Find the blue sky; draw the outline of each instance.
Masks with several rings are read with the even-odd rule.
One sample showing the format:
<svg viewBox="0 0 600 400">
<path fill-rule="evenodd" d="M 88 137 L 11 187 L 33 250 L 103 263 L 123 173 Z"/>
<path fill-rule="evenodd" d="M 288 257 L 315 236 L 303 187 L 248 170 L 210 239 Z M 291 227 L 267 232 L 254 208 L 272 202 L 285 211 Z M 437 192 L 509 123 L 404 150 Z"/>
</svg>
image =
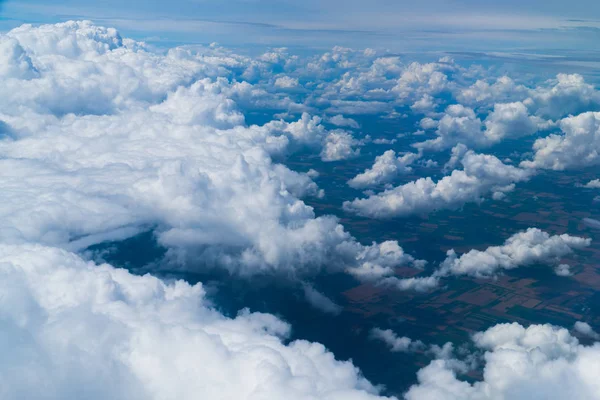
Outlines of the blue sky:
<svg viewBox="0 0 600 400">
<path fill-rule="evenodd" d="M 160 45 L 218 42 L 230 46 L 274 46 L 326 48 L 336 45 L 389 49 L 393 51 L 420 51 L 435 50 L 456 51 L 535 50 L 539 51 L 563 49 L 594 50 L 600 34 L 600 2 L 589 0 L 566 1 L 518 0 L 502 1 L 449 0 L 405 1 L 377 0 L 366 2 L 357 0 L 307 1 L 240 0 L 213 2 L 201 0 L 145 1 L 135 0 L 129 1 L 107 0 L 103 1 L 69 0 L 49 3 L 38 0 L 4 0 L 0 29 L 6 30 L 25 22 L 54 22 L 70 19 L 89 19 L 98 23 L 117 27 L 125 34 Z"/>
</svg>

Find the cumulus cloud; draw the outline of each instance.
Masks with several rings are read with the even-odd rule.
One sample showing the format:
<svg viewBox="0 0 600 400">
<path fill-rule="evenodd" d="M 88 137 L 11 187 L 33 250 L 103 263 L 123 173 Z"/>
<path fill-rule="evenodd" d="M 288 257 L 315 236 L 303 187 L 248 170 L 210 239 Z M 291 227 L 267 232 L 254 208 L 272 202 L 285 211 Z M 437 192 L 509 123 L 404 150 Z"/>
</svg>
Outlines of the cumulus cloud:
<svg viewBox="0 0 600 400">
<path fill-rule="evenodd" d="M 307 302 L 315 308 L 322 311 L 322 312 L 334 315 L 338 315 L 342 312 L 343 308 L 334 302 L 329 298 L 309 284 L 304 282 L 303 287 L 304 294 Z"/>
<path fill-rule="evenodd" d="M 379 328 L 375 328 L 371 330 L 370 335 L 372 339 L 379 340 L 387 344 L 392 352 L 413 352 L 425 349 L 424 343 L 418 340 L 413 340 L 407 337 L 398 337 L 393 331 L 389 329 L 385 330 Z"/>
<path fill-rule="evenodd" d="M 427 213 L 440 209 L 453 209 L 458 208 L 468 202 L 479 202 L 488 193 L 499 194 L 511 191 L 514 187 L 514 183 L 528 180 L 532 172 L 504 164 L 496 157 L 465 150 L 463 155 L 461 151 L 460 161 L 464 170 L 455 170 L 449 175 L 436 182 L 429 178 L 423 178 L 365 198 L 344 202 L 344 210 L 372 218 L 386 218 L 399 217 L 421 213 Z"/>
<path fill-rule="evenodd" d="M 467 275 L 477 277 L 488 277 L 496 275 L 500 271 L 535 264 L 558 264 L 561 258 L 571 253 L 575 250 L 584 248 L 590 245 L 591 239 L 572 236 L 565 234 L 552 236 L 547 233 L 536 228 L 530 228 L 525 231 L 513 235 L 501 246 L 492 246 L 483 251 L 472 250 L 459 257 L 454 250 L 449 250 L 446 257 L 436 274 L 441 276 L 450 275 Z M 568 266 L 560 268 L 556 271 L 568 272 Z"/>
<path fill-rule="evenodd" d="M 376 157 L 375 161 L 372 167 L 348 181 L 348 185 L 354 188 L 359 189 L 390 182 L 399 174 L 412 172 L 410 165 L 420 158 L 420 154 L 414 153 L 407 153 L 401 156 L 397 157 L 395 151 L 389 150 Z"/>
<path fill-rule="evenodd" d="M 588 112 L 575 116 L 570 116 L 558 122 L 563 134 L 553 134 L 535 141 L 533 148 L 534 152 L 533 160 L 523 161 L 522 166 L 532 168 L 540 168 L 556 170 L 561 170 L 593 166 L 600 164 L 600 112 Z"/>
<path fill-rule="evenodd" d="M 507 76 L 502 76 L 495 79 L 495 82 L 491 84 L 484 80 L 478 80 L 472 85 L 467 88 L 460 89 L 457 98 L 462 103 L 471 106 L 485 106 L 491 104 L 509 102 L 526 98 L 528 94 L 528 88 L 522 85 L 518 85 L 514 80 Z"/>
<path fill-rule="evenodd" d="M 380 243 L 374 243 L 363 248 L 356 258 L 360 266 L 348 268 L 347 271 L 361 280 L 370 281 L 376 281 L 382 278 L 390 276 L 394 274 L 394 268 L 399 266 L 412 265 L 418 269 L 423 268 L 426 262 L 422 260 L 417 260 L 406 252 L 398 245 L 397 241 L 387 241 Z"/>
<path fill-rule="evenodd" d="M 412 386 L 404 397 L 408 400 L 451 399 L 491 399 L 508 398 L 517 400 L 534 398 L 559 400 L 564 398 L 599 399 L 600 387 L 597 378 L 600 355 L 600 346 L 596 343 L 590 346 L 582 346 L 566 329 L 549 325 L 532 325 L 526 328 L 516 323 L 496 325 L 473 336 L 473 344 L 476 349 L 483 352 L 484 369 L 482 379 L 470 383 L 458 376 L 465 371 L 456 370 L 457 360 L 435 360 L 418 372 L 418 384 Z"/>
<path fill-rule="evenodd" d="M 600 340 L 600 334 L 599 334 L 587 323 L 581 321 L 577 321 L 574 325 L 574 330 L 579 333 L 583 335 L 591 338 L 595 340 Z"/>
<path fill-rule="evenodd" d="M 582 187 L 594 189 L 600 188 L 600 179 L 596 179 L 590 181 L 584 185 Z"/>
<path fill-rule="evenodd" d="M 541 128 L 545 128 L 551 125 L 538 117 L 529 115 L 527 107 L 521 102 L 499 103 L 494 106 L 483 122 L 472 109 L 459 104 L 450 105 L 438 122 L 430 118 L 421 122 L 421 126 L 425 128 L 436 127 L 437 138 L 413 145 L 419 149 L 441 150 L 454 146 L 460 143 L 474 147 L 486 147 L 500 142 L 508 138 L 517 138 L 534 134 Z"/>
<path fill-rule="evenodd" d="M 572 114 L 577 114 L 592 109 L 598 110 L 600 106 L 600 92 L 596 91 L 593 85 L 586 83 L 583 77 L 578 74 L 558 74 L 555 80 L 548 81 L 549 85 L 541 86 L 535 88 L 530 91 L 530 97 L 523 101 L 540 116 L 557 119 Z"/>
<path fill-rule="evenodd" d="M 360 146 L 360 142 L 354 138 L 349 133 L 341 131 L 342 132 L 333 132 L 329 133 L 325 140 L 323 149 L 321 153 L 321 159 L 324 161 L 337 161 L 349 159 L 358 156 L 360 152 L 360 149 L 355 147 Z"/>
<path fill-rule="evenodd" d="M 3 360 L 0 364 L 0 385 L 5 399 L 30 398 L 61 399 L 75 397 L 94 399 L 163 399 L 176 397 L 180 399 L 217 398 L 279 399 L 283 397 L 294 399 L 376 399 L 377 391 L 350 362 L 337 361 L 322 345 L 304 341 L 284 342 L 290 331 L 289 325 L 271 315 L 241 311 L 236 318 L 227 318 L 212 309 L 200 284 L 192 286 L 182 281 L 167 283 L 148 275 L 137 276 L 105 264 L 96 266 L 67 251 L 36 245 L 4 245 L 0 246 L 0 270 L 3 296 L 0 302 L 0 317 L 2 321 Z"/>
<path fill-rule="evenodd" d="M 556 275 L 559 276 L 571 276 L 572 274 L 570 267 L 568 264 L 559 264 L 554 270 Z"/>
<path fill-rule="evenodd" d="M 12 139 L 0 141 L 2 176 L 0 240 L 11 243 L 33 242 L 75 250 L 107 240 L 120 240 L 145 230 L 154 230 L 157 241 L 168 249 L 167 260 L 175 267 L 186 267 L 189 256 L 203 261 L 202 267 L 219 267 L 240 274 L 279 272 L 292 276 L 331 266 L 338 269 L 362 266 L 358 258 L 370 247 L 357 243 L 332 216 L 318 217 L 300 198 L 324 194 L 307 174 L 297 173 L 271 159 L 303 146 L 322 150 L 325 160 L 338 160 L 357 155 L 359 142 L 345 131 L 324 129 L 320 118 L 304 113 L 296 122 L 272 121 L 260 126 L 246 124 L 239 102 L 255 101 L 245 95 L 253 85 L 225 78 L 238 68 L 252 62 L 216 49 L 207 50 L 208 55 L 175 48 L 164 54 L 152 53 L 136 42 L 122 38 L 115 30 L 95 26 L 87 21 L 35 27 L 25 25 L 1 37 L 10 44 L 11 78 L 0 80 L 3 91 L 1 121 Z M 261 64 L 279 62 L 277 53 L 260 60 Z"/>
<path fill-rule="evenodd" d="M 457 98 L 461 103 L 482 108 L 489 108 L 496 103 L 521 102 L 534 114 L 542 118 L 555 119 L 593 109 L 597 110 L 600 105 L 600 92 L 596 91 L 593 85 L 586 83 L 583 77 L 578 74 L 558 74 L 555 78 L 532 87 L 528 87 L 522 84 L 518 84 L 508 76 L 498 77 L 491 85 L 486 79 L 478 80 L 470 87 L 458 89 Z"/>
<path fill-rule="evenodd" d="M 276 87 L 286 89 L 295 88 L 299 86 L 299 83 L 297 78 L 292 78 L 287 76 L 283 76 L 276 79 L 274 83 Z"/>
<path fill-rule="evenodd" d="M 347 127 L 355 129 L 359 129 L 361 127 L 360 126 L 357 121 L 351 118 L 347 118 L 340 114 L 339 114 L 329 118 L 329 122 L 337 126 L 342 127 Z"/>
</svg>

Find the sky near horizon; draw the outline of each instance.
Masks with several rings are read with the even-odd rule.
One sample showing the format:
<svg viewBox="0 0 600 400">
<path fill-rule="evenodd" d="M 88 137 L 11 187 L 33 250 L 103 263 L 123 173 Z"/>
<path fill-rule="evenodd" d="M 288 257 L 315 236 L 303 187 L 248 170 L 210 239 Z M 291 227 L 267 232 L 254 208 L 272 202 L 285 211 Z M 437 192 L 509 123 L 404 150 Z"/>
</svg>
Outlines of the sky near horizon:
<svg viewBox="0 0 600 400">
<path fill-rule="evenodd" d="M 356 0 L 344 1 L 304 1 L 236 0 L 224 2 L 212 2 L 200 0 L 148 1 L 135 0 L 126 2 L 114 0 L 97 1 L 69 0 L 51 4 L 34 0 L 7 0 L 1 10 L 0 29 L 6 30 L 26 22 L 51 23 L 72 19 L 88 19 L 100 24 L 114 26 L 127 35 L 160 45 L 185 44 L 218 42 L 230 46 L 279 46 L 321 49 L 339 45 L 354 47 L 370 47 L 395 51 L 498 51 L 567 49 L 580 51 L 593 50 L 600 34 L 600 3 L 592 0 L 579 0 L 574 2 L 529 0 L 521 1 L 428 0 L 423 2 L 379 0 L 365 2 Z"/>
</svg>

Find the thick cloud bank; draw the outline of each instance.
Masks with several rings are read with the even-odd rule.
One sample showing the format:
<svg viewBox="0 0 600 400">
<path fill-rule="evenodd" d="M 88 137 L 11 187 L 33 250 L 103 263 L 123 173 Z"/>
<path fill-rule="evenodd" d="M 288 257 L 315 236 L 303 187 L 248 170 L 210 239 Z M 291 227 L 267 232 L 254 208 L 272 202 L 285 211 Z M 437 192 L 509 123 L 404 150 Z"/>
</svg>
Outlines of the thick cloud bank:
<svg viewBox="0 0 600 400">
<path fill-rule="evenodd" d="M 350 362 L 340 362 L 320 344 L 298 341 L 285 345 L 284 340 L 291 328 L 272 315 L 243 311 L 235 318 L 227 318 L 210 308 L 200 284 L 192 286 L 182 281 L 165 283 L 151 276 L 136 276 L 108 265 L 95 265 L 63 250 L 36 245 L 0 245 L 0 269 L 2 292 L 0 303 L 2 358 L 0 365 L 0 391 L 3 399 L 56 399 L 75 398 L 98 399 L 282 399 L 376 399 L 377 391 Z"/>
<path fill-rule="evenodd" d="M 0 145 L 0 167 L 5 172 L 0 178 L 3 190 L 0 196 L 0 241 L 11 243 L 36 243 L 76 250 L 104 241 L 122 239 L 144 230 L 154 230 L 159 243 L 169 249 L 168 257 L 173 263 L 184 265 L 191 256 L 205 267 L 223 267 L 234 273 L 249 274 L 277 272 L 293 276 L 317 271 L 325 266 L 335 269 L 360 267 L 362 262 L 377 264 L 381 261 L 365 255 L 371 247 L 358 244 L 332 216 L 318 217 L 300 198 L 323 194 L 307 174 L 293 171 L 271 159 L 305 146 L 321 153 L 323 160 L 339 160 L 357 155 L 359 142 L 349 133 L 341 130 L 327 131 L 319 117 L 303 113 L 297 121 L 274 120 L 263 125 L 247 125 L 240 104 L 250 108 L 284 100 L 233 78 L 242 68 L 245 77 L 257 68 L 254 61 L 216 49 L 194 52 L 176 47 L 163 55 L 147 51 L 142 44 L 121 38 L 115 30 L 98 27 L 83 21 L 37 27 L 23 26 L 0 37 L 3 48 L 2 92 L 0 120 L 5 133 Z"/>
<path fill-rule="evenodd" d="M 344 202 L 344 209 L 362 216 L 374 218 L 385 218 L 400 217 L 422 213 L 427 213 L 440 209 L 456 209 L 469 202 L 480 202 L 484 196 L 491 192 L 494 198 L 501 198 L 514 188 L 514 183 L 528 180 L 531 175 L 530 171 L 504 164 L 495 156 L 483 154 L 478 154 L 458 145 L 454 150 L 454 159 L 459 159 L 464 169 L 454 171 L 449 175 L 436 182 L 429 178 L 423 178 L 365 198 Z"/>
<path fill-rule="evenodd" d="M 356 154 L 358 142 L 346 131 L 324 129 L 320 118 L 305 114 L 291 122 L 279 120 L 248 126 L 240 106 L 257 107 L 281 100 L 232 78 L 236 74 L 256 70 L 252 63 L 214 48 L 208 55 L 175 48 L 163 55 L 147 51 L 143 45 L 123 38 L 114 30 L 97 27 L 85 21 L 35 27 L 26 25 L 0 36 L 0 122 L 0 167 L 4 172 L 0 178 L 0 273 L 2 277 L 0 307 L 3 360 L 0 364 L 0 391 L 2 398 L 177 399 L 364 399 L 377 398 L 378 390 L 363 378 L 353 363 L 337 361 L 322 345 L 303 341 L 285 343 L 291 327 L 272 315 L 243 312 L 231 319 L 212 309 L 200 284 L 193 286 L 181 281 L 167 283 L 151 276 L 135 276 L 124 270 L 85 261 L 73 252 L 104 241 L 124 239 L 145 230 L 153 230 L 159 243 L 168 249 L 168 260 L 185 265 L 186 257 L 195 256 L 206 267 L 218 267 L 244 274 L 279 272 L 294 276 L 327 267 L 353 269 L 365 266 L 382 267 L 416 261 L 396 245 L 361 245 L 332 217 L 316 218 L 312 209 L 302 202 L 301 197 L 323 195 L 308 173 L 295 172 L 271 159 L 304 146 L 322 153 L 323 159 L 338 160 Z M 316 306 L 335 315 L 341 308 L 308 285 L 305 296 Z M 288 89 L 294 85 L 282 79 L 278 86 Z"/>
</svg>

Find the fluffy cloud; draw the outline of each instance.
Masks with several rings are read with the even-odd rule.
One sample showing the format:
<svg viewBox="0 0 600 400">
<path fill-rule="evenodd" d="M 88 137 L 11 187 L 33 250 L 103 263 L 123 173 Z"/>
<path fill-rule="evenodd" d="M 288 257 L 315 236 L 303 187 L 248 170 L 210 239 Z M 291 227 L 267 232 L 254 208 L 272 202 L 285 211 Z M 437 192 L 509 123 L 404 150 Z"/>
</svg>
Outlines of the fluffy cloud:
<svg viewBox="0 0 600 400">
<path fill-rule="evenodd" d="M 420 213 L 426 213 L 441 209 L 450 209 L 457 208 L 468 202 L 478 202 L 488 193 L 498 195 L 514 189 L 514 183 L 528 180 L 531 175 L 530 171 L 503 164 L 499 159 L 491 155 L 479 154 L 469 150 L 460 157 L 460 162 L 463 166 L 463 170 L 455 170 L 449 175 L 436 182 L 429 178 L 422 178 L 398 187 L 364 198 L 345 202 L 343 207 L 346 211 L 373 218 L 385 218 L 400 217 Z"/>
<path fill-rule="evenodd" d="M 600 334 L 599 334 L 587 323 L 579 321 L 577 321 L 574 325 L 574 330 L 579 333 L 583 335 L 591 338 L 595 340 L 600 340 Z"/>
<path fill-rule="evenodd" d="M 407 400 L 452 399 L 493 399 L 508 398 L 517 400 L 524 399 L 563 399 L 567 398 L 594 399 L 600 398 L 600 385 L 597 379 L 600 362 L 600 345 L 596 343 L 590 346 L 581 345 L 566 329 L 547 325 L 532 325 L 526 328 L 516 323 L 497 325 L 472 337 L 474 346 L 483 353 L 484 366 L 482 379 L 473 383 L 459 378 L 457 365 L 465 365 L 457 360 L 435 360 L 418 372 L 419 383 L 411 387 L 405 396 Z"/>
<path fill-rule="evenodd" d="M 342 312 L 343 308 L 334 302 L 329 298 L 322 293 L 317 290 L 309 284 L 305 283 L 303 286 L 304 294 L 307 302 L 315 308 L 329 314 L 336 315 L 340 314 Z"/>
<path fill-rule="evenodd" d="M 525 86 L 516 84 L 513 79 L 507 76 L 503 76 L 496 79 L 494 83 L 490 84 L 484 80 L 477 80 L 472 86 L 460 90 L 457 96 L 458 100 L 462 103 L 471 106 L 484 106 L 496 103 L 510 102 L 526 98 L 529 90 Z"/>
<path fill-rule="evenodd" d="M 392 150 L 388 150 L 381 155 L 376 157 L 375 162 L 372 167 L 348 181 L 348 185 L 354 188 L 359 189 L 390 182 L 399 174 L 412 171 L 411 164 L 415 161 L 420 158 L 420 154 L 414 153 L 408 153 L 396 158 L 396 153 Z"/>
<path fill-rule="evenodd" d="M 494 105 L 493 111 L 489 113 L 483 123 L 472 109 L 459 104 L 449 106 L 440 120 L 436 121 L 429 119 L 422 121 L 421 126 L 426 127 L 436 127 L 437 138 L 415 144 L 416 148 L 425 149 L 440 150 L 454 146 L 460 143 L 476 147 L 484 147 L 498 143 L 508 138 L 517 138 L 534 134 L 540 128 L 547 128 L 550 124 L 535 116 L 531 116 L 526 106 L 521 101 L 511 103 L 499 103 Z"/>
<path fill-rule="evenodd" d="M 182 281 L 167 283 L 151 276 L 136 276 L 108 265 L 95 265 L 63 250 L 35 245 L 0 245 L 0 271 L 3 296 L 0 302 L 0 311 L 3 360 L 0 364 L 0 386 L 5 399 L 29 398 L 62 399 L 75 396 L 91 399 L 160 399 L 235 398 L 258 399 L 376 399 L 377 391 L 350 362 L 340 362 L 320 344 L 301 341 L 284 344 L 290 326 L 271 315 L 241 311 L 236 318 L 227 318 L 210 307 L 200 284 L 192 286 Z"/>
<path fill-rule="evenodd" d="M 337 126 L 343 127 L 347 127 L 355 129 L 359 129 L 361 127 L 360 126 L 357 121 L 351 118 L 345 118 L 343 115 L 339 114 L 329 118 L 329 122 Z"/>
<path fill-rule="evenodd" d="M 555 80 L 549 81 L 550 85 L 537 87 L 530 91 L 530 97 L 524 101 L 527 106 L 541 116 L 555 119 L 566 116 L 570 114 L 575 114 L 592 109 L 598 110 L 600 106 L 600 92 L 596 91 L 593 85 L 586 83 L 583 77 L 578 74 L 558 74 Z"/>
<path fill-rule="evenodd" d="M 532 161 L 525 161 L 521 164 L 526 167 L 559 170 L 587 167 L 600 164 L 600 112 L 588 112 L 566 118 L 558 122 L 563 134 L 553 134 L 535 141 L 533 148 L 535 153 Z"/>
<path fill-rule="evenodd" d="M 596 189 L 600 188 L 600 179 L 594 179 L 596 180 L 592 180 L 585 184 L 583 187 L 587 188 Z"/>
<path fill-rule="evenodd" d="M 352 158 L 358 156 L 360 149 L 355 147 L 360 146 L 361 143 L 354 138 L 349 133 L 341 131 L 342 132 L 333 132 L 329 133 L 325 140 L 323 149 L 321 153 L 321 159 L 324 161 L 338 161 Z"/>
<path fill-rule="evenodd" d="M 488 277 L 493 276 L 501 270 L 507 270 L 523 266 L 542 263 L 547 264 L 558 264 L 560 258 L 572 253 L 574 249 L 581 249 L 590 245 L 591 239 L 572 236 L 565 234 L 552 236 L 536 228 L 529 228 L 528 230 L 516 234 L 507 239 L 503 246 L 492 246 L 483 251 L 473 250 L 458 257 L 454 250 L 448 251 L 446 260 L 442 263 L 437 275 L 441 276 L 450 275 L 468 275 L 478 277 Z"/>
<path fill-rule="evenodd" d="M 38 243 L 76 250 L 107 240 L 120 240 L 144 230 L 154 230 L 158 242 L 169 249 L 167 256 L 173 267 L 186 266 L 187 257 L 204 260 L 203 267 L 221 267 L 240 274 L 279 272 L 292 277 L 329 266 L 340 268 L 362 267 L 359 259 L 371 247 L 358 244 L 332 216 L 316 218 L 312 209 L 301 201 L 302 197 L 323 195 L 307 174 L 295 173 L 271 158 L 305 146 L 321 150 L 325 160 L 338 160 L 355 155 L 359 142 L 344 130 L 326 131 L 319 118 L 304 113 L 296 122 L 273 121 L 261 126 L 247 126 L 240 105 L 251 85 L 221 77 L 234 75 L 236 69 L 250 62 L 217 49 L 210 49 L 207 56 L 176 48 L 163 55 L 151 53 L 140 44 L 120 37 L 116 31 L 80 21 L 39 27 L 24 26 L 1 37 L 11 50 L 2 52 L 11 61 L 10 78 L 0 80 L 3 91 L 2 128 L 11 138 L 0 142 L 1 167 L 7 172 L 2 177 L 0 241 L 12 243 Z M 256 65 L 274 62 L 274 54 Z"/>
<path fill-rule="evenodd" d="M 382 278 L 390 276 L 394 274 L 394 268 L 403 265 L 412 265 L 417 268 L 421 268 L 425 265 L 425 261 L 416 259 L 408 254 L 398 245 L 397 241 L 386 241 L 378 244 L 374 243 L 370 246 L 364 247 L 360 253 L 356 256 L 356 260 L 361 264 L 357 267 L 352 267 L 347 269 L 347 271 L 361 280 L 370 281 L 376 281 Z"/>
<path fill-rule="evenodd" d="M 586 83 L 583 77 L 578 74 L 558 74 L 556 78 L 532 87 L 518 84 L 508 76 L 498 77 L 492 85 L 485 80 L 477 80 L 474 84 L 467 88 L 458 89 L 457 99 L 462 103 L 471 106 L 476 106 L 487 109 L 496 103 L 513 102 L 523 102 L 532 113 L 544 118 L 555 119 L 564 117 L 570 114 L 575 114 L 592 109 L 597 110 L 600 105 L 600 92 L 596 91 L 593 85 Z"/>
<path fill-rule="evenodd" d="M 395 352 L 412 352 L 416 351 L 423 350 L 425 347 L 424 343 L 418 340 L 413 340 L 407 337 L 398 337 L 391 329 L 384 330 L 377 328 L 372 329 L 370 334 L 371 338 L 382 341 L 390 347 L 390 351 Z"/>
</svg>

